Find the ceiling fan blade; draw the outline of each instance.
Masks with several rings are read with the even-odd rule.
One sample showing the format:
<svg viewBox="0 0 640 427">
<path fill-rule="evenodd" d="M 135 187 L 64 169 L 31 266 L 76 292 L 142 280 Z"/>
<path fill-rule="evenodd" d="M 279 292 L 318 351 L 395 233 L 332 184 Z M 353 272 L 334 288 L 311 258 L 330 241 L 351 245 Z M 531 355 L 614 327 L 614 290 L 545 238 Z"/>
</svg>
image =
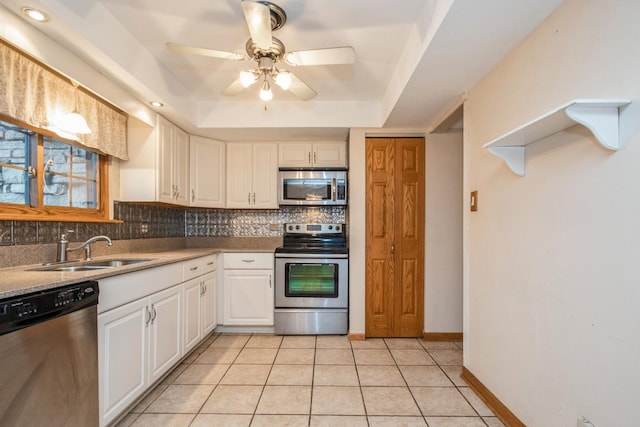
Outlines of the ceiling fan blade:
<svg viewBox="0 0 640 427">
<path fill-rule="evenodd" d="M 355 62 L 355 50 L 350 46 L 343 47 L 330 48 L 291 52 L 285 55 L 285 60 L 288 64 L 296 66 L 322 65 L 351 64 Z"/>
<path fill-rule="evenodd" d="M 233 96 L 237 95 L 242 92 L 245 88 L 242 84 L 239 78 L 235 80 L 222 91 L 221 94 L 225 96 Z"/>
<path fill-rule="evenodd" d="M 242 6 L 246 22 L 252 39 L 259 49 L 264 50 L 268 50 L 272 42 L 271 17 L 269 7 L 257 1 L 242 0 Z"/>
<path fill-rule="evenodd" d="M 183 45 L 172 43 L 165 43 L 168 50 L 179 53 L 191 54 L 205 56 L 222 59 L 241 60 L 246 59 L 243 54 L 221 51 L 205 48 Z"/>
<path fill-rule="evenodd" d="M 312 100 L 317 94 L 314 90 L 301 80 L 292 73 L 289 73 L 292 79 L 291 85 L 288 90 L 290 91 L 299 98 L 304 101 Z"/>
</svg>

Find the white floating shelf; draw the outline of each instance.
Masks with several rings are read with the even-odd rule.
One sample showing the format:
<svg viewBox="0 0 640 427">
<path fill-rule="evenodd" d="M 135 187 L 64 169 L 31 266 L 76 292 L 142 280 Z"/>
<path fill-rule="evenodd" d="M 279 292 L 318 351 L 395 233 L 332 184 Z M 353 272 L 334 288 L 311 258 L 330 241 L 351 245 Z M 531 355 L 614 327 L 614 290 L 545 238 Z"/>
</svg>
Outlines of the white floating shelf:
<svg viewBox="0 0 640 427">
<path fill-rule="evenodd" d="M 525 176 L 526 146 L 577 124 L 581 125 L 588 129 L 602 146 L 610 150 L 617 150 L 619 146 L 618 126 L 619 108 L 628 105 L 631 101 L 627 99 L 575 99 L 555 109 L 484 145 L 491 153 L 505 161 L 513 172 L 521 176 Z"/>
</svg>

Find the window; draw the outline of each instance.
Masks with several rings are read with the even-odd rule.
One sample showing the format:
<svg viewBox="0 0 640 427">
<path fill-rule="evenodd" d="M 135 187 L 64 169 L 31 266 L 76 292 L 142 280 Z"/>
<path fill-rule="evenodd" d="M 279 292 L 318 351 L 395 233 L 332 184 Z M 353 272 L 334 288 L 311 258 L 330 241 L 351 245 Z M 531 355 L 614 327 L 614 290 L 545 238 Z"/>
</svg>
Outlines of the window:
<svg viewBox="0 0 640 427">
<path fill-rule="evenodd" d="M 10 119 L 0 120 L 0 219 L 43 219 L 60 221 L 107 220 L 106 197 L 108 190 L 106 185 L 107 161 L 105 156 L 84 147 L 70 143 L 58 137 L 13 123 Z"/>
</svg>

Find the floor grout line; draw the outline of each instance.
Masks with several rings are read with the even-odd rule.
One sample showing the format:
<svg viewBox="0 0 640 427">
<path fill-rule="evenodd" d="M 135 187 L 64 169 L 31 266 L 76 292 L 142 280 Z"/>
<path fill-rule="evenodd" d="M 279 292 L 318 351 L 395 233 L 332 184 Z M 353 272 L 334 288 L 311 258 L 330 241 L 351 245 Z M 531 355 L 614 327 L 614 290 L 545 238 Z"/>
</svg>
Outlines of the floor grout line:
<svg viewBox="0 0 640 427">
<path fill-rule="evenodd" d="M 321 387 L 343 387 L 330 384 L 317 384 L 316 373 L 319 366 L 353 366 L 357 383 L 360 401 L 364 413 L 355 417 L 364 417 L 364 422 L 368 427 L 376 417 L 409 417 L 423 419 L 425 426 L 429 426 L 428 418 L 452 418 L 467 417 L 478 419 L 484 426 L 491 426 L 486 418 L 492 418 L 496 416 L 482 416 L 466 395 L 461 392 L 462 385 L 452 377 L 453 369 L 448 372 L 445 368 L 461 365 L 448 365 L 446 360 L 438 361 L 432 352 L 447 350 L 463 351 L 460 344 L 452 341 L 453 348 L 441 348 L 433 347 L 429 349 L 427 345 L 419 339 L 414 340 L 419 344 L 419 348 L 399 342 L 392 346 L 390 340 L 382 338 L 383 346 L 363 347 L 354 346 L 349 340 L 348 346 L 342 346 L 323 336 L 314 336 L 313 347 L 308 347 L 303 343 L 298 344 L 284 342 L 286 337 L 281 337 L 278 343 L 272 347 L 268 340 L 263 343 L 257 341 L 266 336 L 262 334 L 226 334 L 212 333 L 187 356 L 183 360 L 174 370 L 166 375 L 156 387 L 145 398 L 140 400 L 133 408 L 140 404 L 159 387 L 164 386 L 164 390 L 160 391 L 139 413 L 130 412 L 126 415 L 129 425 L 143 426 L 143 416 L 172 415 L 180 415 L 173 412 L 146 412 L 169 387 L 176 385 L 211 386 L 211 389 L 196 412 L 182 413 L 182 415 L 193 414 L 192 420 L 186 425 L 194 425 L 199 416 L 249 416 L 249 426 L 259 418 L 277 415 L 306 416 L 306 424 L 310 426 L 315 415 L 319 417 L 352 417 L 347 414 L 313 414 L 314 391 Z M 301 350 L 308 348 L 313 349 L 313 358 L 311 364 L 303 363 L 299 365 L 309 365 L 311 369 L 311 377 L 308 384 L 286 384 L 287 380 L 283 380 L 284 384 L 271 384 L 275 386 L 306 386 L 310 388 L 308 410 L 304 414 L 289 413 L 285 410 L 278 414 L 258 413 L 259 406 L 268 389 L 269 381 L 275 369 L 279 355 L 286 349 Z M 251 413 L 202 413 L 202 411 L 231 369 L 245 364 L 250 365 L 269 365 L 264 381 L 259 385 L 260 392 Z M 364 397 L 366 387 L 400 387 L 407 390 L 420 415 L 372 415 Z M 473 411 L 475 415 L 454 415 L 442 416 L 426 415 L 419 403 L 412 387 L 418 387 L 455 389 Z M 412 367 L 414 366 L 437 366 L 438 370 L 453 386 L 424 385 L 410 386 L 402 367 Z M 191 366 L 204 364 L 213 366 L 227 364 L 226 369 L 218 376 L 215 384 L 174 384 Z M 383 368 L 392 366 L 399 375 L 403 385 L 395 385 L 395 379 L 392 385 L 376 384 L 363 385 L 362 378 L 364 366 Z M 238 350 L 229 363 L 209 362 L 198 363 L 200 358 L 207 350 L 216 348 L 226 350 Z M 352 363 L 335 363 L 331 360 L 322 360 L 329 363 L 318 364 L 319 350 L 346 350 L 349 349 Z M 237 363 L 245 350 L 276 350 L 270 363 L 252 363 L 252 355 L 245 352 L 244 363 Z M 383 350 L 389 355 L 392 364 L 367 364 L 367 360 L 360 351 Z M 403 350 L 422 350 L 432 361 L 433 365 L 412 364 L 413 359 L 400 359 Z M 246 337 L 238 348 L 233 341 L 239 338 L 226 338 L 228 337 Z M 228 346 L 216 347 L 214 343 L 219 340 L 219 344 L 223 343 L 221 338 L 229 341 Z M 172 377 L 179 366 L 184 366 L 181 372 Z M 243 386 L 239 384 L 226 384 L 231 387 Z M 360 364 L 355 354 L 359 354 L 362 359 Z M 280 363 L 284 365 L 298 365 L 298 363 Z M 338 352 L 335 360 L 340 361 Z M 169 378 L 169 382 L 163 383 Z M 406 363 L 401 365 L 402 360 Z M 266 405 L 265 410 L 269 410 Z"/>
</svg>

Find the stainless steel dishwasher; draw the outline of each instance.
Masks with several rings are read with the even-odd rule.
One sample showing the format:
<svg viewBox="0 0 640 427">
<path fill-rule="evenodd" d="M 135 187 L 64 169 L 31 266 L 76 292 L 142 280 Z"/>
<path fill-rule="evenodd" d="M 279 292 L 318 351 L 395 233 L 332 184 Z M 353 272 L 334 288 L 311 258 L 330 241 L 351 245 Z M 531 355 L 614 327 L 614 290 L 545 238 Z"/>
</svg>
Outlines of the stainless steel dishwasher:
<svg viewBox="0 0 640 427">
<path fill-rule="evenodd" d="M 86 427 L 97 426 L 99 418 L 98 405 L 97 318 L 98 282 L 92 281 L 69 285 L 35 293 L 0 299 L 0 426 L 30 426 L 57 427 L 61 426 Z"/>
</svg>

